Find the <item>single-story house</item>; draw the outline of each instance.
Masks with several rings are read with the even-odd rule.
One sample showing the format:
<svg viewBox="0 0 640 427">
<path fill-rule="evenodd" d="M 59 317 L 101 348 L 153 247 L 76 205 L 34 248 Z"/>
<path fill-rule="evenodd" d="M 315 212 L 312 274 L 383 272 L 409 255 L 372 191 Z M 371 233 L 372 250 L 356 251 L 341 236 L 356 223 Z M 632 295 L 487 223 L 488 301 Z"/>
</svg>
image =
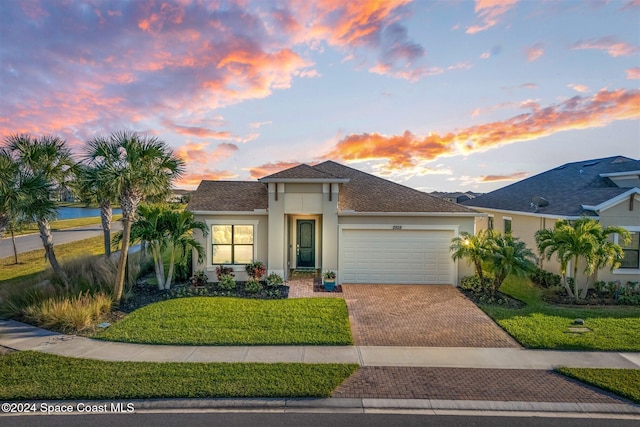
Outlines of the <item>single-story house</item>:
<svg viewBox="0 0 640 427">
<path fill-rule="evenodd" d="M 467 207 L 446 201 L 422 192 L 331 161 L 312 166 L 303 164 L 264 177 L 256 181 L 203 181 L 192 195 L 187 209 L 193 212 L 198 220 L 206 223 L 210 232 L 206 237 L 198 235 L 207 252 L 203 264 L 194 261 L 194 271 L 204 270 L 211 281 L 216 281 L 215 268 L 220 265 L 233 267 L 238 279 L 245 279 L 244 266 L 255 260 L 264 262 L 269 273 L 275 272 L 286 278 L 292 269 L 313 269 L 336 271 L 338 283 L 403 284 L 458 284 L 459 277 L 471 273 L 466 264 L 452 261 L 449 249 L 452 238 L 464 231 L 473 233 L 476 216 L 483 215 Z"/>
<path fill-rule="evenodd" d="M 537 253 L 537 248 L 534 236 L 536 231 L 547 228 L 552 229 L 556 221 L 562 219 L 570 220 L 586 217 L 594 218 L 604 226 L 621 226 L 631 232 L 632 242 L 622 246 L 626 256 L 620 267 L 612 272 L 608 269 L 599 270 L 590 280 L 619 281 L 640 281 L 640 161 L 622 156 L 616 156 L 568 163 L 462 203 L 489 215 L 479 219 L 478 229 L 494 229 L 500 232 L 509 232 L 522 240 Z M 543 268 L 559 273 L 559 264 L 555 261 L 548 262 L 543 260 Z M 618 242 L 617 235 L 613 240 Z"/>
</svg>

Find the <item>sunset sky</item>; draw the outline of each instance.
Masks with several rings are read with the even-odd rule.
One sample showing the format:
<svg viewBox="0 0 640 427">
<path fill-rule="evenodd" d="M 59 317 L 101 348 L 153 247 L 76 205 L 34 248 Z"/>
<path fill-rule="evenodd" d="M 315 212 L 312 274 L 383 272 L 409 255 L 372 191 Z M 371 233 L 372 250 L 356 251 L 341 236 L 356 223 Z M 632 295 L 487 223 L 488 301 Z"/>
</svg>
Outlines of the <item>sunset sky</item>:
<svg viewBox="0 0 640 427">
<path fill-rule="evenodd" d="M 0 138 L 16 133 L 61 135 L 80 155 L 84 140 L 126 128 L 162 138 L 187 162 L 187 172 L 177 186 L 191 189 L 203 179 L 245 180 L 257 178 L 301 162 L 310 163 L 331 159 L 424 191 L 489 191 L 567 162 L 617 155 L 640 158 L 640 0 L 540 1 L 496 0 L 361 0 L 113 1 L 1 0 L 0 5 Z"/>
</svg>

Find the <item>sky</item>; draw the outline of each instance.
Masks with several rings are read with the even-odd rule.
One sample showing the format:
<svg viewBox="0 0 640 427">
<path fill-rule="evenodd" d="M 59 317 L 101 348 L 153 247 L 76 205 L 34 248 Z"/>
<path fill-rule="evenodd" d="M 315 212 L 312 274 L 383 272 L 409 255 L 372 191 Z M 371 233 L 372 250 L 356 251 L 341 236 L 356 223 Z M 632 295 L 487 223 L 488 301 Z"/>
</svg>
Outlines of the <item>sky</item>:
<svg viewBox="0 0 640 427">
<path fill-rule="evenodd" d="M 164 140 L 188 165 L 176 187 L 192 189 L 203 179 L 252 180 L 298 164 L 333 160 L 423 191 L 466 191 L 487 192 L 568 162 L 619 155 L 640 159 L 640 0 L 583 1 L 455 0 L 291 0 L 221 1 L 187 0 L 76 1 L 70 0 L 1 0 L 0 5 L 0 140 L 17 133 L 62 136 L 80 157 L 86 140 L 120 130 L 132 130 Z"/>
</svg>

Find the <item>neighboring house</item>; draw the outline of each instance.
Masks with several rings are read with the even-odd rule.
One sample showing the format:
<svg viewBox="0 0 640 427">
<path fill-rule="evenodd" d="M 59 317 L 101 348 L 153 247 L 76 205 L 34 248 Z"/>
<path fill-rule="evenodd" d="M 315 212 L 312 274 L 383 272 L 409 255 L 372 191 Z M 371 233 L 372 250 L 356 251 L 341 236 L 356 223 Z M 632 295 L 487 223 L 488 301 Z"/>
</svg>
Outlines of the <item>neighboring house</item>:
<svg viewBox="0 0 640 427">
<path fill-rule="evenodd" d="M 435 191 L 430 193 L 431 195 L 456 203 L 461 203 L 479 196 L 482 193 L 475 193 L 470 191 L 464 192 L 441 192 Z"/>
<path fill-rule="evenodd" d="M 169 202 L 176 203 L 184 203 L 188 202 L 189 196 L 191 193 L 191 191 L 183 189 L 172 189 L 169 198 Z"/>
<path fill-rule="evenodd" d="M 625 257 L 621 267 L 612 272 L 608 269 L 599 271 L 592 279 L 608 281 L 619 280 L 624 284 L 627 280 L 636 281 L 640 279 L 640 161 L 620 156 L 569 163 L 462 203 L 489 215 L 478 222 L 480 229 L 492 228 L 500 232 L 510 232 L 522 240 L 537 253 L 534 233 L 543 228 L 552 229 L 557 219 L 573 220 L 582 217 L 589 217 L 599 220 L 602 226 L 622 226 L 632 233 L 632 243 L 623 246 Z M 544 268 L 559 273 L 558 262 L 544 262 Z"/>
<path fill-rule="evenodd" d="M 245 278 L 244 265 L 255 260 L 264 261 L 269 271 L 287 277 L 291 269 L 315 269 L 336 271 L 339 283 L 458 284 L 458 278 L 470 272 L 464 262 L 459 265 L 451 259 L 449 248 L 452 238 L 464 231 L 473 232 L 475 217 L 482 215 L 472 209 L 445 201 L 414 189 L 329 161 L 312 166 L 304 164 L 261 178 L 257 182 L 235 181 L 203 181 L 192 195 L 187 209 L 208 225 L 210 232 L 206 238 L 199 237 L 206 248 L 206 255 L 204 264 L 194 264 L 194 270 L 205 270 L 211 280 L 216 281 L 215 268 L 219 265 L 232 265 L 239 280 Z"/>
</svg>

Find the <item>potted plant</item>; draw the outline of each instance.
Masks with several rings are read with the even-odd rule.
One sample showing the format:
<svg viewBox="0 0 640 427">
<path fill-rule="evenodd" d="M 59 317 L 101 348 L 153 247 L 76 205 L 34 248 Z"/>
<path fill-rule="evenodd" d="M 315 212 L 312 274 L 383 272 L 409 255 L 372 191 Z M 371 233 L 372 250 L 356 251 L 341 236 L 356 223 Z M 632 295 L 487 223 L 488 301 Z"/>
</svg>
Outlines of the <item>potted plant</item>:
<svg viewBox="0 0 640 427">
<path fill-rule="evenodd" d="M 323 285 L 325 289 L 326 290 L 331 292 L 335 289 L 336 281 L 336 274 L 334 271 L 328 270 L 323 273 Z"/>
</svg>

